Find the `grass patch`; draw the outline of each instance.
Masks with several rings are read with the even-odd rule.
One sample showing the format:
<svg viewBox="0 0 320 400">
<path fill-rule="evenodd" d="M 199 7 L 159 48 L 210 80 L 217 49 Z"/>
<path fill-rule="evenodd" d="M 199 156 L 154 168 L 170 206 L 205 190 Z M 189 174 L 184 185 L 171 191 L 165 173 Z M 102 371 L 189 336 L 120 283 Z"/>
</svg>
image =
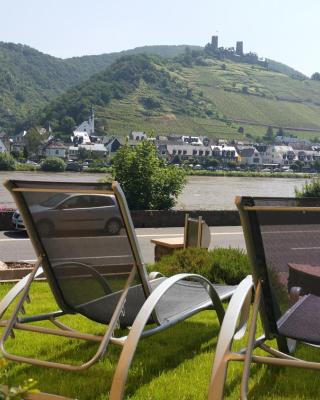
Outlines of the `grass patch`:
<svg viewBox="0 0 320 400">
<path fill-rule="evenodd" d="M 214 311 L 205 311 L 170 329 L 140 342 L 130 371 L 126 389 L 126 399 L 135 400 L 206 400 L 211 371 L 219 330 L 219 324 Z M 3 376 L 2 383 L 16 386 L 29 378 L 35 379 L 40 390 L 76 398 L 80 400 L 107 400 L 114 372 L 121 349 L 115 346 L 110 346 L 102 360 L 86 371 L 80 372 L 68 372 L 9 362 Z M 318 389 L 320 380 L 318 371 L 261 366 L 252 366 L 249 385 L 249 397 L 253 399 L 271 399 L 275 400 L 290 399 L 319 399 Z M 96 349 L 96 345 L 83 342 L 44 335 L 39 335 L 16 331 L 16 340 L 9 339 L 7 348 L 16 353 L 27 355 L 37 355 L 45 359 L 68 362 L 79 362 L 88 359 Z M 28 315 L 57 309 L 47 283 L 42 282 L 32 285 L 31 296 L 32 303 L 26 309 Z M 242 364 L 234 362 L 229 366 L 224 399 L 234 400 L 239 399 Z M 65 316 L 61 320 L 77 329 L 98 334 L 103 333 L 104 327 L 79 316 Z M 320 353 L 319 349 L 311 349 L 301 346 L 297 355 L 314 360 L 319 359 Z M 12 285 L 0 285 L 0 297 L 2 297 Z M 235 351 L 246 344 L 243 339 L 235 347 Z M 259 325 L 257 334 L 261 335 L 261 326 Z M 220 258 L 227 263 L 225 256 Z"/>
</svg>

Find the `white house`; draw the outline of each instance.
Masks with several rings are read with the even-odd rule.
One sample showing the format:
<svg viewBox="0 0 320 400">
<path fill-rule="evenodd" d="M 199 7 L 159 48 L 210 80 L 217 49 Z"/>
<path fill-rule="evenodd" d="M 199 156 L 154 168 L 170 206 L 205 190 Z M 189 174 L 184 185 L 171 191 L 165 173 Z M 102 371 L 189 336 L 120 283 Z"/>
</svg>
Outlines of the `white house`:
<svg viewBox="0 0 320 400">
<path fill-rule="evenodd" d="M 146 140 L 147 138 L 147 134 L 146 136 L 145 132 L 141 131 L 132 131 L 129 136 L 130 141 L 131 140 L 137 141 Z"/>
<path fill-rule="evenodd" d="M 0 139 L 0 153 L 8 152 L 8 150 L 4 143 L 3 142 L 1 138 Z"/>
<path fill-rule="evenodd" d="M 171 145 L 169 141 L 166 145 L 167 150 L 167 154 L 172 157 L 176 155 L 178 155 L 186 158 L 193 157 L 211 156 L 211 148 L 208 146 L 194 145 L 182 143 L 172 143 Z M 161 151 L 164 151 L 163 147 Z"/>
<path fill-rule="evenodd" d="M 236 149 L 234 146 L 222 145 L 212 145 L 211 148 L 212 152 L 212 156 L 221 159 L 231 161 L 236 161 L 238 158 L 238 154 Z"/>
<path fill-rule="evenodd" d="M 43 147 L 42 154 L 47 157 L 52 157 L 52 156 L 61 158 L 65 159 L 67 154 L 67 147 L 61 143 L 59 142 L 52 142 L 47 144 Z"/>
<path fill-rule="evenodd" d="M 84 121 L 78 126 L 76 128 L 73 132 L 73 137 L 71 137 L 72 142 L 75 144 L 89 144 L 91 143 L 90 136 L 94 134 L 95 130 L 94 123 L 94 111 L 92 107 L 91 112 L 91 114 L 88 119 L 87 121 Z"/>
<path fill-rule="evenodd" d="M 261 146 L 260 152 L 262 159 L 263 164 L 291 165 L 295 160 L 296 156 L 293 150 L 292 146 L 282 145 L 271 145 L 269 146 Z"/>
<path fill-rule="evenodd" d="M 24 130 L 20 132 L 13 137 L 12 151 L 17 152 L 17 153 L 23 151 L 26 145 L 26 142 L 25 137 L 28 131 Z"/>
</svg>

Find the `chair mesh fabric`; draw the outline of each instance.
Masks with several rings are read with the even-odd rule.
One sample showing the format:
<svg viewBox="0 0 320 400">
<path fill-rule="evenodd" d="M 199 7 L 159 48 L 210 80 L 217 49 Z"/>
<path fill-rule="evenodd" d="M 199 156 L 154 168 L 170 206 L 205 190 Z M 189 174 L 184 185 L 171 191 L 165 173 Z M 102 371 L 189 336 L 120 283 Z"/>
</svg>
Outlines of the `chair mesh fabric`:
<svg viewBox="0 0 320 400">
<path fill-rule="evenodd" d="M 301 210 L 284 211 L 265 210 L 261 211 L 255 211 L 260 229 L 263 248 L 263 254 L 257 254 L 255 259 L 260 260 L 264 259 L 269 283 L 269 291 L 264 291 L 264 297 L 270 296 L 265 302 L 271 302 L 275 318 L 278 323 L 278 333 L 300 340 L 315 342 L 314 330 L 311 326 L 315 320 L 320 320 L 319 298 L 315 296 L 320 294 L 315 281 L 320 282 L 318 277 L 320 262 L 320 211 L 316 210 L 309 211 Z M 254 199 L 254 206 L 295 207 L 320 207 L 320 199 Z M 312 294 L 311 298 L 297 312 L 291 313 L 292 308 L 298 299 L 294 299 L 290 290 L 295 287 L 299 287 L 302 295 Z M 291 316 L 284 325 L 279 323 L 286 314 Z M 318 330 L 318 342 L 320 337 L 320 330 Z"/>
<path fill-rule="evenodd" d="M 105 323 L 109 322 L 129 274 L 134 266 L 134 260 L 128 238 L 115 196 L 110 194 L 92 193 L 88 194 L 81 191 L 91 191 L 96 188 L 91 185 L 53 184 L 54 189 L 66 187 L 66 191 L 48 192 L 42 190 L 53 187 L 43 182 L 39 183 L 23 182 L 21 186 L 27 188 L 34 188 L 40 190 L 35 192 L 22 192 L 22 196 L 28 209 L 31 222 L 37 232 L 46 255 L 44 265 L 45 271 L 54 278 L 49 281 L 55 285 L 54 293 L 61 296 L 63 304 L 67 305 L 69 311 L 79 312 L 89 318 L 98 322 Z M 137 273 L 133 286 L 140 287 L 139 296 L 141 305 L 146 298 Z M 68 188 L 79 189 L 79 192 L 68 192 Z M 135 297 L 136 290 L 132 290 L 131 297 Z M 101 185 L 96 187 L 101 191 Z M 57 303 L 61 306 L 60 298 Z"/>
</svg>

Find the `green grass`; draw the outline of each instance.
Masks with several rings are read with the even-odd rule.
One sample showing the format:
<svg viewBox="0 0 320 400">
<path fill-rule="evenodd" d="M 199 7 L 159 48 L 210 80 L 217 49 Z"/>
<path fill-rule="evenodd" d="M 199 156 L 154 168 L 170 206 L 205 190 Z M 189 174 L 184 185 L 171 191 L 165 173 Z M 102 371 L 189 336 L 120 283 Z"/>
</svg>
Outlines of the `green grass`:
<svg viewBox="0 0 320 400">
<path fill-rule="evenodd" d="M 213 312 L 206 311 L 162 333 L 141 341 L 136 352 L 126 388 L 126 399 L 135 400 L 165 400 L 172 399 L 191 400 L 206 399 L 219 328 L 217 319 Z M 78 398 L 79 400 L 90 399 L 108 399 L 108 394 L 120 349 L 111 345 L 103 360 L 84 372 L 68 372 L 8 362 L 4 382 L 12 385 L 16 385 L 31 377 L 38 381 L 37 386 L 40 390 Z M 250 399 L 319 399 L 319 372 L 305 371 L 295 369 L 261 366 L 253 366 L 251 371 L 250 388 Z M 96 345 L 66 339 L 16 332 L 16 340 L 9 339 L 8 349 L 27 355 L 37 354 L 43 358 L 68 362 L 88 359 L 95 351 Z M 27 311 L 40 312 L 55 309 L 55 305 L 46 283 L 35 283 L 31 292 L 32 303 L 27 307 Z M 225 399 L 239 399 L 239 393 L 242 365 L 237 363 L 233 363 L 229 366 Z M 95 333 L 103 333 L 103 326 L 88 321 L 81 317 L 63 317 L 64 322 L 70 323 L 74 328 Z M 311 351 L 302 346 L 298 353 L 301 356 L 307 356 L 313 360 L 319 359 L 319 350 L 315 349 Z M 9 289 L 10 285 L 0 285 L 0 297 Z M 236 346 L 239 348 L 244 345 L 244 340 Z"/>
</svg>

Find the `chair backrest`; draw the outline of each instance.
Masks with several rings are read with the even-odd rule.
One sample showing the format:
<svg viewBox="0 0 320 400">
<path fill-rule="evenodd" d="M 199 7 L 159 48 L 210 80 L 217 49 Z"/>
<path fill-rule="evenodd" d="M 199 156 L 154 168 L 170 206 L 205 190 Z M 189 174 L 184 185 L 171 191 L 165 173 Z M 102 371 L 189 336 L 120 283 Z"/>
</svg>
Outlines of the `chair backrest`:
<svg viewBox="0 0 320 400">
<path fill-rule="evenodd" d="M 42 265 L 56 300 L 62 310 L 71 313 L 78 312 L 96 321 L 104 323 L 111 319 L 124 287 L 128 285 L 140 288 L 138 301 L 142 304 L 151 291 L 144 266 L 130 215 L 123 192 L 118 184 L 56 182 L 26 181 L 9 180 L 4 184 L 12 194 L 20 211 L 37 255 L 42 258 Z"/>
<path fill-rule="evenodd" d="M 261 308 L 261 315 L 266 334 L 278 334 L 277 321 L 291 308 L 293 301 L 292 287 L 300 287 L 303 294 L 313 293 L 313 289 L 309 282 L 314 280 L 312 274 L 318 280 L 320 261 L 320 198 L 268 198 L 236 197 L 236 204 L 239 210 L 249 258 L 255 283 L 259 280 L 262 284 L 262 290 L 263 296 Z M 307 274 L 307 279 L 301 279 L 301 274 Z"/>
<path fill-rule="evenodd" d="M 188 213 L 185 217 L 184 240 L 184 248 L 191 247 L 197 247 L 208 248 L 210 243 L 210 231 L 208 226 L 200 215 L 198 218 L 190 218 Z"/>
</svg>

